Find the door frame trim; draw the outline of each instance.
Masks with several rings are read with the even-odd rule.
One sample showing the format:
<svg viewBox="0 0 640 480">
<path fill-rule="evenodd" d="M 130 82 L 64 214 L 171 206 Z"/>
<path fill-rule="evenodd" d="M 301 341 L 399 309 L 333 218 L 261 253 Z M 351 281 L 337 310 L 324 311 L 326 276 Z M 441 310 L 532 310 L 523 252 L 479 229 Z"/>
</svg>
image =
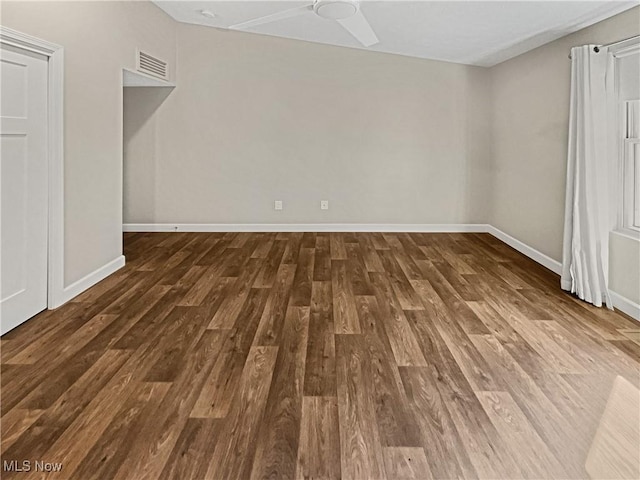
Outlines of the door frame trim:
<svg viewBox="0 0 640 480">
<path fill-rule="evenodd" d="M 0 25 L 0 43 L 46 56 L 48 60 L 47 150 L 48 176 L 48 223 L 47 308 L 52 309 L 63 304 L 65 300 L 64 295 L 64 103 L 64 50 L 62 46 L 32 36 Z"/>
</svg>

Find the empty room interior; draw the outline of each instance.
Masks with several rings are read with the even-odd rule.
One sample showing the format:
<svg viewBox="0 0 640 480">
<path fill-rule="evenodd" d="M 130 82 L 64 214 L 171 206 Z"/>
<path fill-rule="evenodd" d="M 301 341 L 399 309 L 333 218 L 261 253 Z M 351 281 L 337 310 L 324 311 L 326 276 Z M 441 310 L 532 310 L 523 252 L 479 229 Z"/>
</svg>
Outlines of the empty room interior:
<svg viewBox="0 0 640 480">
<path fill-rule="evenodd" d="M 1 1 L 0 6 L 0 428 L 1 478 L 62 480 L 395 479 L 640 479 L 640 2 L 636 1 L 385 1 L 362 0 L 194 1 Z"/>
</svg>

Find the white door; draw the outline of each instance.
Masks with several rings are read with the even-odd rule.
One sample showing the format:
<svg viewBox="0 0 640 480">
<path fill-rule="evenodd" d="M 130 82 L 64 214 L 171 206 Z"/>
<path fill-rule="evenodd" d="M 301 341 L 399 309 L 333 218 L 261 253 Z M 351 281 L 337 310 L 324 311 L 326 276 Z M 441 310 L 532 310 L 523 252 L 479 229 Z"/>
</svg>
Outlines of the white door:
<svg viewBox="0 0 640 480">
<path fill-rule="evenodd" d="M 0 335 L 5 333 L 47 308 L 47 231 L 48 211 L 47 110 L 47 57 L 3 46 L 0 50 Z"/>
</svg>

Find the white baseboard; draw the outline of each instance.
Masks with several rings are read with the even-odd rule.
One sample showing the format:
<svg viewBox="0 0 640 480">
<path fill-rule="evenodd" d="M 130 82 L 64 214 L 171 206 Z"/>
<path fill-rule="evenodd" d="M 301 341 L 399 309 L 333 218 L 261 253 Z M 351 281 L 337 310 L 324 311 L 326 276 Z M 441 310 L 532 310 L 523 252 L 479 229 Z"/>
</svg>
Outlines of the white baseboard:
<svg viewBox="0 0 640 480">
<path fill-rule="evenodd" d="M 123 232 L 258 232 L 394 232 L 437 233 L 455 233 L 460 232 L 483 233 L 487 231 L 487 225 L 483 224 L 341 224 L 317 223 L 319 224 L 123 224 Z"/>
<path fill-rule="evenodd" d="M 523 254 L 557 274 L 561 274 L 562 268 L 562 264 L 532 247 L 529 246 L 495 227 L 488 225 L 487 232 Z"/>
<path fill-rule="evenodd" d="M 640 321 L 640 304 L 636 303 L 621 295 L 615 292 L 609 291 L 610 295 L 614 308 L 619 310 L 636 320 Z"/>
<path fill-rule="evenodd" d="M 125 265 L 125 258 L 123 254 L 115 259 L 102 266 L 79 280 L 64 288 L 59 298 L 57 298 L 57 304 L 48 306 L 50 309 L 57 308 L 75 297 L 97 283 L 121 268 Z"/>
</svg>

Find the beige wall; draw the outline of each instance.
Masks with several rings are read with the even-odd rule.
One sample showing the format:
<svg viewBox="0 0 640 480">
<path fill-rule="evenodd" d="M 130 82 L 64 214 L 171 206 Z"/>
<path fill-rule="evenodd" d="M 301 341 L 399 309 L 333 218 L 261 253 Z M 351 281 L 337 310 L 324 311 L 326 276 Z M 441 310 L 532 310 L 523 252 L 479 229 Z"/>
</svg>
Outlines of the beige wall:
<svg viewBox="0 0 640 480">
<path fill-rule="evenodd" d="M 65 136 L 64 140 L 65 262 L 65 285 L 71 284 L 122 254 L 122 91 L 121 80 L 123 67 L 134 68 L 137 47 L 175 64 L 175 22 L 157 7 L 148 2 L 10 2 L 2 1 L 0 24 L 63 46 L 65 58 L 64 107 Z"/>
<path fill-rule="evenodd" d="M 586 44 L 604 44 L 640 34 L 640 6 L 490 68 L 493 100 L 492 107 L 492 156 L 489 212 L 489 223 L 556 260 L 561 261 L 568 134 L 570 75 L 571 64 L 568 55 L 571 47 Z M 611 253 L 616 260 L 611 267 L 611 284 L 618 288 L 622 282 L 618 276 L 624 274 L 618 270 L 622 267 L 620 252 Z M 626 251 L 638 250 L 638 243 L 624 244 L 635 240 L 625 239 L 612 242 L 612 248 L 623 246 Z M 631 301 L 640 302 L 640 292 L 636 286 Z M 629 263 L 627 268 L 634 269 L 637 286 L 638 264 Z"/>
<path fill-rule="evenodd" d="M 155 186 L 146 183 L 141 170 L 137 203 L 125 210 L 125 223 L 467 223 L 485 221 L 481 177 L 489 160 L 488 81 L 486 69 L 247 34 L 186 25 L 178 25 L 177 87 L 158 109 Z M 284 200 L 284 211 L 274 211 L 273 200 Z M 330 201 L 330 210 L 320 211 L 319 202 L 325 199 Z"/>
</svg>

